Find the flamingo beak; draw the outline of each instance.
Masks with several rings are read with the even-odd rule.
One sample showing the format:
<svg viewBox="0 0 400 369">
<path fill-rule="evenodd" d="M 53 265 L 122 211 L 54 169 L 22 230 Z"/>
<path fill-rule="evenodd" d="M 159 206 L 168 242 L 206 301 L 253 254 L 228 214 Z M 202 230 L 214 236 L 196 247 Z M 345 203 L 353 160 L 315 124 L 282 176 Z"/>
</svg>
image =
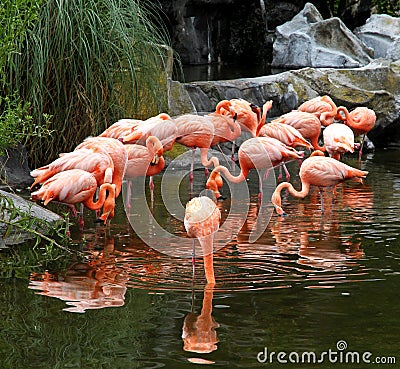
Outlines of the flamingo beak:
<svg viewBox="0 0 400 369">
<path fill-rule="evenodd" d="M 154 157 L 150 164 L 151 165 L 153 166 L 158 164 L 159 160 L 159 157 L 157 153 L 155 156 L 154 154 Z"/>
</svg>

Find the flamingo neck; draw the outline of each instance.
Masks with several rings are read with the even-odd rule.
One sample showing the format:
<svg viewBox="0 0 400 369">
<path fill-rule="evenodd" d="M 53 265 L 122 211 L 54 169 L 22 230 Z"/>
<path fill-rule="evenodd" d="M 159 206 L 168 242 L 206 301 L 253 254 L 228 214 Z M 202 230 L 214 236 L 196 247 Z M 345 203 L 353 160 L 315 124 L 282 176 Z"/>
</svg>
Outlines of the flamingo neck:
<svg viewBox="0 0 400 369">
<path fill-rule="evenodd" d="M 263 112 L 258 124 L 256 132 L 256 136 L 257 138 L 261 129 L 264 125 L 266 121 L 268 111 L 272 108 L 272 105 L 270 101 L 267 101 L 263 106 Z"/>
<path fill-rule="evenodd" d="M 200 148 L 200 154 L 201 162 L 203 166 L 208 167 L 212 165 L 215 167 L 217 167 L 219 166 L 219 162 L 218 158 L 213 156 L 209 159 L 208 158 L 208 153 L 209 149 L 207 148 Z"/>
<path fill-rule="evenodd" d="M 241 167 L 241 172 L 237 175 L 239 176 L 233 176 L 226 167 L 225 167 L 221 165 L 216 167 L 213 171 L 211 176 L 215 177 L 216 173 L 223 173 L 227 180 L 234 183 L 239 183 L 245 180 L 247 177 L 249 170 L 245 167 Z"/>
<path fill-rule="evenodd" d="M 116 186 L 114 184 L 106 183 L 105 183 L 100 186 L 99 195 L 97 201 L 93 201 L 92 197 L 83 202 L 84 206 L 91 210 L 97 210 L 101 208 L 105 203 L 106 197 L 106 192 L 109 191 L 109 195 L 108 196 L 109 200 L 108 205 L 112 200 L 113 197 L 115 203 L 116 190 Z"/>
<path fill-rule="evenodd" d="M 275 190 L 272 196 L 271 201 L 275 208 L 279 216 L 284 214 L 284 212 L 281 206 L 281 191 L 286 188 L 291 195 L 298 198 L 304 198 L 309 192 L 310 188 L 310 184 L 307 182 L 302 181 L 302 187 L 301 191 L 297 191 L 290 182 L 283 182 L 278 185 Z"/>
<path fill-rule="evenodd" d="M 207 283 L 210 284 L 215 284 L 214 268 L 213 263 L 213 236 L 212 234 L 198 239 L 201 245 L 202 249 L 204 264 L 204 269 L 206 277 Z"/>
</svg>

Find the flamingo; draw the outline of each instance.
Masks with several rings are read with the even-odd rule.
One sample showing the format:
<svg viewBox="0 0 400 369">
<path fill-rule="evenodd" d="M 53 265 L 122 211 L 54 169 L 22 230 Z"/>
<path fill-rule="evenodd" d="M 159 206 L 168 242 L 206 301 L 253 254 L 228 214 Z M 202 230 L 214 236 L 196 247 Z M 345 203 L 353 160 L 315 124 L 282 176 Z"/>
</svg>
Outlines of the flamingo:
<svg viewBox="0 0 400 369">
<path fill-rule="evenodd" d="M 259 137 L 271 137 L 277 139 L 282 142 L 286 145 L 295 148 L 301 146 L 312 150 L 313 146 L 305 139 L 297 129 L 287 124 L 275 122 L 271 122 L 262 126 L 258 134 Z M 286 175 L 286 179 L 289 180 L 290 176 L 285 164 L 283 163 L 283 167 L 285 171 Z M 282 175 L 280 169 L 278 180 L 280 180 Z"/>
<path fill-rule="evenodd" d="M 144 122 L 142 120 L 132 119 L 120 119 L 109 127 L 98 136 L 101 137 L 108 137 L 117 139 L 123 136 L 125 136 L 131 133 L 134 128 L 142 122 Z"/>
<path fill-rule="evenodd" d="M 162 143 L 164 147 L 164 151 L 168 151 L 172 149 L 176 139 L 178 131 L 173 119 L 166 113 L 162 113 L 158 115 L 150 118 L 144 121 L 139 122 L 133 127 L 129 133 L 120 136 L 119 139 L 122 143 L 127 144 L 137 143 L 145 145 L 146 139 L 150 136 L 154 136 L 158 138 Z"/>
<path fill-rule="evenodd" d="M 338 114 L 344 113 L 344 123 L 350 127 L 353 131 L 356 136 L 362 135 L 361 145 L 359 153 L 359 160 L 361 160 L 362 153 L 362 149 L 364 144 L 366 134 L 374 127 L 376 120 L 376 115 L 374 111 L 366 107 L 358 107 L 353 110 L 349 113 L 346 107 L 340 106 L 338 109 Z"/>
<path fill-rule="evenodd" d="M 340 160 L 342 154 L 346 152 L 354 153 L 354 135 L 353 131 L 349 127 L 344 124 L 340 123 L 333 123 L 324 129 L 323 133 L 323 137 L 326 150 L 331 157 L 337 160 Z"/>
<path fill-rule="evenodd" d="M 163 156 L 163 145 L 157 137 L 153 136 L 149 136 L 146 140 L 146 147 L 138 144 L 126 144 L 124 147 L 128 154 L 127 169 L 126 167 L 125 177 L 151 176 L 151 177 L 161 172 L 164 167 L 165 163 Z M 150 183 L 151 197 L 152 203 L 154 199 L 153 191 L 155 186 Z M 128 194 L 130 194 L 131 188 L 131 183 L 129 180 Z M 129 207 L 129 202 L 127 198 L 127 203 Z"/>
<path fill-rule="evenodd" d="M 203 195 L 192 199 L 186 204 L 184 222 L 185 228 L 189 237 L 194 237 L 198 239 L 202 248 L 204 267 L 207 283 L 207 285 L 211 286 L 215 284 L 215 280 L 213 262 L 213 243 L 214 233 L 218 231 L 221 218 L 221 213 L 216 204 L 215 198 L 212 192 L 209 198 L 208 191 Z"/>
<path fill-rule="evenodd" d="M 276 188 L 272 196 L 271 200 L 279 216 L 285 214 L 281 206 L 281 192 L 285 187 L 293 197 L 303 198 L 308 195 L 311 185 L 320 187 L 320 189 L 326 187 L 334 187 L 345 180 L 354 179 L 362 183 L 362 178 L 365 178 L 368 172 L 357 169 L 347 165 L 335 159 L 327 157 L 320 151 L 316 151 L 302 163 L 299 174 L 302 185 L 302 189 L 298 192 L 291 183 L 287 182 L 280 183 Z M 322 195 L 321 197 L 321 210 L 324 212 Z"/>
<path fill-rule="evenodd" d="M 250 133 L 253 137 L 257 137 L 257 130 L 259 123 L 259 117 L 256 111 L 253 110 L 257 108 L 257 106 L 243 99 L 239 98 L 240 99 L 223 100 L 218 103 L 216 107 L 216 112 L 219 114 L 231 116 L 232 118 L 236 116 L 236 120 L 240 125 L 242 131 L 246 131 Z"/>
<path fill-rule="evenodd" d="M 297 129 L 301 134 L 304 138 L 309 139 L 311 143 L 315 150 L 325 151 L 325 147 L 320 147 L 318 141 L 321 131 L 321 124 L 319 119 L 315 115 L 311 113 L 294 110 L 281 116 L 271 122 L 275 123 L 275 122 L 287 124 Z"/>
<path fill-rule="evenodd" d="M 109 168 L 111 172 L 111 177 L 114 170 L 114 164 L 110 155 L 105 152 L 96 152 L 92 149 L 81 148 L 83 149 L 61 154 L 59 158 L 47 165 L 36 169 L 30 172 L 31 176 L 35 178 L 35 180 L 31 186 L 31 190 L 36 184 L 44 183 L 47 179 L 60 172 L 71 169 L 81 169 L 91 173 L 95 176 L 98 186 L 102 185 L 105 181 L 104 180 L 106 169 Z"/>
<path fill-rule="evenodd" d="M 95 152 L 105 152 L 109 154 L 113 162 L 114 166 L 114 171 L 112 177 L 112 181 L 116 186 L 116 197 L 118 197 L 121 191 L 122 187 L 122 183 L 126 168 L 128 156 L 123 144 L 117 140 L 113 138 L 107 137 L 89 137 L 76 147 L 74 151 L 84 148 L 91 149 Z"/>
<path fill-rule="evenodd" d="M 42 185 L 40 189 L 30 194 L 33 201 L 43 201 L 45 206 L 51 201 L 57 201 L 69 205 L 73 211 L 75 203 L 81 203 L 90 210 L 97 210 L 103 207 L 103 213 L 98 219 L 106 224 L 107 220 L 112 218 L 114 214 L 116 191 L 116 184 L 105 183 L 100 186 L 98 200 L 94 202 L 93 197 L 97 189 L 97 182 L 94 174 L 85 171 L 81 169 L 70 169 L 58 173 L 46 180 Z M 108 191 L 108 195 L 106 198 L 106 191 Z"/>
<path fill-rule="evenodd" d="M 295 148 L 301 146 L 311 150 L 314 148 L 301 134 L 297 129 L 287 124 L 276 122 L 271 122 L 262 126 L 259 132 L 258 137 L 271 137 L 279 140 L 288 146 Z"/>
<path fill-rule="evenodd" d="M 189 178 L 192 185 L 193 180 L 194 158 L 194 153 L 196 148 L 200 148 L 200 158 L 203 166 L 208 167 L 212 165 L 215 167 L 219 165 L 219 161 L 218 158 L 213 156 L 208 160 L 208 152 L 214 138 L 214 125 L 209 117 L 192 114 L 185 114 L 175 118 L 174 120 L 177 128 L 177 135 L 176 142 L 192 149 L 192 158 L 190 174 Z"/>
<path fill-rule="evenodd" d="M 315 114 L 319 119 L 322 125 L 326 127 L 333 123 L 334 119 L 342 119 L 338 114 L 337 109 L 338 109 L 336 105 L 333 101 L 327 94 L 323 96 L 319 96 L 309 100 L 300 105 L 297 110 L 301 111 Z"/>
<path fill-rule="evenodd" d="M 269 170 L 281 163 L 293 159 L 301 159 L 302 155 L 294 149 L 285 145 L 280 141 L 276 139 L 268 137 L 258 137 L 247 140 L 240 146 L 238 154 L 241 171 L 237 176 L 233 176 L 225 166 L 217 166 L 212 172 L 206 184 L 206 188 L 213 190 L 217 198 L 221 197 L 219 190 L 222 186 L 222 181 L 219 173 L 223 173 L 229 182 L 238 183 L 243 182 L 247 178 L 248 174 L 251 169 L 265 169 Z M 261 180 L 260 178 L 260 189 L 259 198 L 262 195 Z"/>
</svg>

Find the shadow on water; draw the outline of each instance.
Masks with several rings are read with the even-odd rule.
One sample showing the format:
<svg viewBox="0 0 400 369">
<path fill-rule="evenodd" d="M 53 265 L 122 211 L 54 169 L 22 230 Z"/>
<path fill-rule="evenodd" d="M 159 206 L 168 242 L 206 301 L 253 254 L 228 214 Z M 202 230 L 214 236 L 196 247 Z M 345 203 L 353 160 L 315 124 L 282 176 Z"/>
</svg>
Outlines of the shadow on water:
<svg viewBox="0 0 400 369">
<path fill-rule="evenodd" d="M 213 364 L 223 367 L 258 367 L 257 354 L 267 347 L 271 351 L 313 351 L 317 353 L 335 348 L 338 340 L 345 340 L 351 350 L 370 351 L 377 355 L 396 355 L 394 342 L 398 342 L 399 286 L 400 173 L 392 155 L 399 157 L 399 151 L 383 151 L 367 155 L 361 166 L 370 172 L 364 185 L 349 182 L 338 186 L 334 194 L 325 192 L 325 213 L 321 214 L 319 193 L 315 189 L 303 200 L 284 195 L 282 201 L 287 217 L 273 216 L 259 239 L 253 243 L 248 241 L 260 215 L 257 200 L 258 179 L 254 172 L 249 176 L 250 202 L 247 216 L 241 214 L 243 225 L 237 235 L 225 245 L 217 248 L 214 257 L 216 284 L 214 289 L 206 288 L 202 258 L 197 258 L 194 276 L 191 259 L 174 257 L 146 245 L 131 228 L 120 200 L 110 230 L 91 223 L 92 214 L 88 214 L 84 235 L 74 234 L 75 241 L 80 242 L 85 252 L 85 258 L 71 263 L 65 270 L 48 270 L 43 273 L 32 273 L 28 285 L 9 281 L 3 283 L 10 296 L 3 295 L 0 311 L 9 324 L 2 323 L 3 330 L 9 339 L 1 349 L 11 367 L 48 367 L 63 366 L 92 368 L 161 367 L 174 368 L 189 367 L 192 363 Z M 187 238 L 183 222 L 167 212 L 161 202 L 160 187 L 161 175 L 155 178 L 156 193 L 153 211 L 154 219 L 173 234 Z M 194 193 L 198 193 L 205 187 L 204 171 L 196 171 Z M 290 163 L 288 167 L 295 187 L 299 188 L 298 163 Z M 181 197 L 183 205 L 190 199 L 186 181 L 181 181 Z M 230 199 L 218 204 L 226 222 L 230 207 Z M 345 159 L 350 165 L 357 166 L 355 156 Z M 167 246 L 178 251 L 181 246 L 178 241 Z M 28 343 L 32 354 L 22 358 Z M 327 361 L 317 366 L 330 368 L 332 364 Z"/>
</svg>

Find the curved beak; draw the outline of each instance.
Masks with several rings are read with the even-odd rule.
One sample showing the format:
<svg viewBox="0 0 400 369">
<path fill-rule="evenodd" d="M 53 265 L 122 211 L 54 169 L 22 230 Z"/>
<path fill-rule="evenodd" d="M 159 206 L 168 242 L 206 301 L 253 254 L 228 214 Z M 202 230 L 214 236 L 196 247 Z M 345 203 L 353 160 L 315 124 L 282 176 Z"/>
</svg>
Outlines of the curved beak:
<svg viewBox="0 0 400 369">
<path fill-rule="evenodd" d="M 155 154 L 152 161 L 151 161 L 150 165 L 155 166 L 153 165 L 157 165 L 159 161 L 159 157 L 158 154 Z"/>
</svg>

